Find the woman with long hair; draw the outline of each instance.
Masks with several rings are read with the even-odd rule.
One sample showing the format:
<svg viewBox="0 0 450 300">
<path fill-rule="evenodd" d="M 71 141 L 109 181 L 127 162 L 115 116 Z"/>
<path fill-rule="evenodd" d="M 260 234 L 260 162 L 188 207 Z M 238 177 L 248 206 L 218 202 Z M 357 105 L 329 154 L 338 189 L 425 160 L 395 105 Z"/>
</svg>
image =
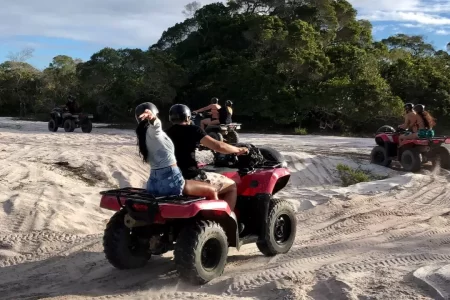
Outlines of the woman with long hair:
<svg viewBox="0 0 450 300">
<path fill-rule="evenodd" d="M 157 108 L 153 103 L 146 102 L 137 106 L 135 110 L 135 116 L 138 123 L 136 130 L 139 152 L 144 162 L 149 164 L 151 169 L 149 178 L 147 183 L 146 190 L 155 196 L 176 196 L 184 194 L 188 195 L 205 197 L 209 200 L 218 200 L 218 195 L 215 188 L 210 184 L 198 181 L 184 179 L 176 161 L 173 142 L 162 129 L 161 122 L 157 116 L 159 112 Z"/>
</svg>

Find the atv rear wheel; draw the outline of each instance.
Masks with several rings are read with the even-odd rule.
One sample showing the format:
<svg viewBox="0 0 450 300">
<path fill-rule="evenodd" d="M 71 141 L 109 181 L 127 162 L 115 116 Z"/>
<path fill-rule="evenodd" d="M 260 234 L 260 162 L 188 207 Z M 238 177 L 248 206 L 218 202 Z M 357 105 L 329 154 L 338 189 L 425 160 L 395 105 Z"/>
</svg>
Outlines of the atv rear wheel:
<svg viewBox="0 0 450 300">
<path fill-rule="evenodd" d="M 258 241 L 257 244 L 258 249 L 266 256 L 274 256 L 278 254 L 287 253 L 293 245 L 296 234 L 296 227 L 297 223 L 294 210 L 290 202 L 286 200 L 276 199 L 271 202 L 268 216 L 266 233 L 264 239 Z"/>
<path fill-rule="evenodd" d="M 177 269 L 182 279 L 197 284 L 204 284 L 217 277 L 221 276 L 224 270 L 227 261 L 228 247 L 227 237 L 222 227 L 217 223 L 213 221 L 200 221 L 184 229 L 180 233 L 176 242 L 174 252 L 174 258 Z"/>
<path fill-rule="evenodd" d="M 401 164 L 404 170 L 408 172 L 416 172 L 420 171 L 421 167 L 421 160 L 419 151 L 415 149 L 407 149 L 402 152 L 401 157 Z"/>
<path fill-rule="evenodd" d="M 223 135 L 221 133 L 215 132 L 209 132 L 208 135 L 212 138 L 219 141 L 223 142 Z"/>
<path fill-rule="evenodd" d="M 392 160 L 390 159 L 389 158 L 387 154 L 386 148 L 381 146 L 375 146 L 371 152 L 371 163 L 382 166 L 387 167 L 391 164 Z"/>
<path fill-rule="evenodd" d="M 90 119 L 86 119 L 88 120 L 84 120 L 81 125 L 81 129 L 83 133 L 89 133 L 91 132 L 93 127 L 92 123 Z"/>
<path fill-rule="evenodd" d="M 53 119 L 51 119 L 48 123 L 48 130 L 52 132 L 56 132 L 58 130 L 58 126 L 55 120 Z"/>
<path fill-rule="evenodd" d="M 239 136 L 237 132 L 235 131 L 229 131 L 227 135 L 226 136 L 227 143 L 232 144 L 240 143 L 239 142 Z"/>
<path fill-rule="evenodd" d="M 104 252 L 107 259 L 115 268 L 122 269 L 133 269 L 145 266 L 151 256 L 149 245 L 149 239 L 139 237 L 135 234 L 127 227 L 125 226 L 124 217 L 126 215 L 126 211 L 122 210 L 113 215 L 105 228 L 103 240 Z"/>
<path fill-rule="evenodd" d="M 65 132 L 72 132 L 74 131 L 76 126 L 74 120 L 70 119 L 66 119 L 64 122 L 64 128 Z"/>
</svg>

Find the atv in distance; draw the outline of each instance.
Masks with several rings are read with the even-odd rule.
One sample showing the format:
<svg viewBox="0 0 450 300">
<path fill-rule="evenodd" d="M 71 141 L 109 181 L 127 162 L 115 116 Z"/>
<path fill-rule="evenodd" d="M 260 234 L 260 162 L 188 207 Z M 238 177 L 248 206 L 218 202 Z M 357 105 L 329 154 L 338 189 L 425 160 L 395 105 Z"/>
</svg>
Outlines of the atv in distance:
<svg viewBox="0 0 450 300">
<path fill-rule="evenodd" d="M 390 126 L 386 125 L 379 128 L 376 134 L 375 139 L 376 144 L 371 153 L 371 162 L 375 164 L 387 167 L 391 164 L 392 160 L 398 160 L 405 171 L 412 172 L 417 172 L 421 170 L 421 165 L 430 161 L 434 165 L 440 163 L 441 167 L 445 169 L 450 169 L 450 138 L 443 136 L 435 136 L 431 138 L 422 138 L 407 140 L 400 143 L 399 136 L 407 131 L 400 128 L 396 130 Z"/>
<path fill-rule="evenodd" d="M 238 123 L 231 123 L 229 124 L 208 125 L 205 129 L 205 132 L 214 139 L 219 141 L 223 141 L 229 144 L 234 144 L 239 143 L 239 135 L 236 131 L 240 129 L 242 124 Z M 194 113 L 193 111 L 191 119 L 195 125 L 200 126 L 201 120 L 207 117 L 202 113 Z"/>
<path fill-rule="evenodd" d="M 226 265 L 229 247 L 235 247 L 239 250 L 243 244 L 255 243 L 260 251 L 268 257 L 288 252 L 294 243 L 297 223 L 294 209 L 289 201 L 274 198 L 275 194 L 286 186 L 291 175 L 282 156 L 271 148 L 265 148 L 259 155 L 270 158 L 246 165 L 250 157 L 239 156 L 236 160 L 242 163 L 237 167 L 216 169 L 213 165 L 202 166 L 207 171 L 216 171 L 234 180 L 238 188 L 238 199 L 235 211 L 236 217 L 232 214 L 227 202 L 220 200 L 213 200 L 185 195 L 179 196 L 154 197 L 143 189 L 133 188 L 116 189 L 102 192 L 100 207 L 116 211 L 106 226 L 103 241 L 105 256 L 112 265 L 119 269 L 139 268 L 147 264 L 152 255 L 161 255 L 174 249 L 174 261 L 181 278 L 196 284 L 204 284 L 221 275 Z M 228 156 L 232 162 L 236 157 Z M 260 150 L 253 148 L 253 154 Z"/>
<path fill-rule="evenodd" d="M 81 128 L 82 132 L 86 133 L 90 133 L 92 130 L 92 121 L 93 115 L 80 113 L 76 114 L 71 114 L 65 106 L 61 106 L 53 108 L 50 114 L 51 118 L 48 124 L 48 130 L 52 132 L 56 132 L 60 128 L 64 128 L 65 132 L 73 132 L 77 128 Z"/>
</svg>

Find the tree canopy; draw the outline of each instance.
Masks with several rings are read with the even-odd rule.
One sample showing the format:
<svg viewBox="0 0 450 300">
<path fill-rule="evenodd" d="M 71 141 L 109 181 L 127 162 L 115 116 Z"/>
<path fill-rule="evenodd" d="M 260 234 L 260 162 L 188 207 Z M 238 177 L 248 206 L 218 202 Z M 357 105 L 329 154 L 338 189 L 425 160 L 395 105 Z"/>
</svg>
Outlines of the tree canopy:
<svg viewBox="0 0 450 300">
<path fill-rule="evenodd" d="M 232 0 L 226 4 L 214 3 L 202 7 L 196 2 L 188 4 L 183 11 L 186 19 L 163 32 L 160 39 L 146 50 L 105 48 L 94 54 L 85 62 L 63 55 L 57 55 L 45 70 L 39 71 L 25 61 L 30 52 L 14 55 L 0 65 L 0 110 L 2 114 L 23 116 L 48 112 L 55 103 L 63 104 L 68 94 L 76 95 L 84 110 L 92 112 L 100 121 L 119 121 L 132 120 L 134 107 L 142 101 L 151 101 L 165 110 L 174 103 L 186 103 L 193 109 L 206 105 L 212 97 L 218 97 L 222 102 L 228 99 L 233 101 L 237 119 L 259 123 L 327 128 L 331 130 L 361 131 L 401 117 L 404 102 L 422 103 L 442 124 L 450 113 L 450 55 L 444 51 L 438 51 L 421 36 L 397 34 L 380 41 L 373 41 L 371 22 L 356 19 L 356 10 L 345 0 L 296 1 L 266 0 Z"/>
</svg>

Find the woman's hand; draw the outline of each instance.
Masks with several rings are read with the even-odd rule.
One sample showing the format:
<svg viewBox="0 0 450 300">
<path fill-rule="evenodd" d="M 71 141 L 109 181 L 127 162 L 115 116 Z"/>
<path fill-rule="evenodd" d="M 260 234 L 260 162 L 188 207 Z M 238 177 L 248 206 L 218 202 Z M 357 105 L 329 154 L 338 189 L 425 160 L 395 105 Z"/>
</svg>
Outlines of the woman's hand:
<svg viewBox="0 0 450 300">
<path fill-rule="evenodd" d="M 146 109 L 139 117 L 139 118 L 141 121 L 144 120 L 148 120 L 150 121 L 156 119 L 156 116 L 148 109 Z"/>
</svg>

